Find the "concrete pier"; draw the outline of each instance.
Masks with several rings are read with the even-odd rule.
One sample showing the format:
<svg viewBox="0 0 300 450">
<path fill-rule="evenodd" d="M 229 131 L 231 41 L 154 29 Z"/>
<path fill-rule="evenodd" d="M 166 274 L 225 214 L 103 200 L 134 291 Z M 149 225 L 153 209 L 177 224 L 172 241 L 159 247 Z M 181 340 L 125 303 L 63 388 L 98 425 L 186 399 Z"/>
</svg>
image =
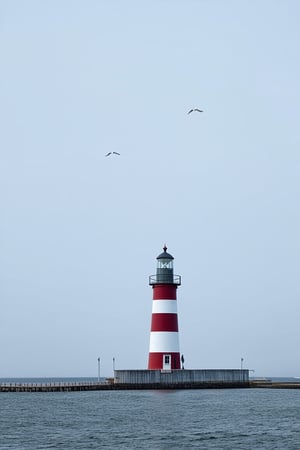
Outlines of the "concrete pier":
<svg viewBox="0 0 300 450">
<path fill-rule="evenodd" d="M 65 392 L 88 391 L 101 391 L 124 390 L 168 390 L 197 389 L 234 389 L 238 388 L 281 389 L 300 389 L 300 382 L 273 382 L 272 380 L 228 381 L 189 381 L 180 381 L 176 383 L 165 380 L 165 382 L 143 382 L 119 383 L 113 378 L 109 378 L 104 382 L 61 382 L 39 383 L 0 383 L 0 393 L 19 392 Z"/>
<path fill-rule="evenodd" d="M 284 382 L 268 380 L 250 380 L 249 385 L 250 388 L 259 388 L 280 389 L 300 389 L 300 381 L 298 382 L 284 381 Z"/>
<path fill-rule="evenodd" d="M 250 383 L 242 383 L 234 382 L 236 383 L 204 382 L 196 382 L 194 383 L 114 383 L 40 383 L 8 383 L 0 384 L 0 393 L 11 392 L 65 392 L 88 391 L 137 390 L 167 390 L 196 389 L 218 389 L 241 388 L 248 388 Z"/>
<path fill-rule="evenodd" d="M 50 382 L 48 383 L 0 383 L 0 392 L 57 392 L 80 391 L 107 390 L 111 389 L 111 385 L 107 382 Z"/>
<path fill-rule="evenodd" d="M 249 380 L 249 370 L 247 369 L 239 370 L 241 369 L 189 369 L 185 370 L 181 369 L 176 369 L 172 370 L 115 370 L 114 375 L 114 384 L 138 384 L 147 385 L 152 384 L 167 385 L 180 385 L 184 386 L 197 385 L 202 385 L 209 386 L 214 385 L 223 386 L 248 386 Z"/>
</svg>

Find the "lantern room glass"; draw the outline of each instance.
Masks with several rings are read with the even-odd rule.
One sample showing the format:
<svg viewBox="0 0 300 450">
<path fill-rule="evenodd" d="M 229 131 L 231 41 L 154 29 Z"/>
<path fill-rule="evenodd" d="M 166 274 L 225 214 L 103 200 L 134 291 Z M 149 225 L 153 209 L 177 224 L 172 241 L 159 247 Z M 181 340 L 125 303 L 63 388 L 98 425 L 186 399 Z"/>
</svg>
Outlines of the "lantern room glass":
<svg viewBox="0 0 300 450">
<path fill-rule="evenodd" d="M 173 270 L 173 261 L 172 259 L 162 258 L 163 259 L 158 259 L 157 264 L 157 268 L 160 269 L 166 269 Z"/>
</svg>

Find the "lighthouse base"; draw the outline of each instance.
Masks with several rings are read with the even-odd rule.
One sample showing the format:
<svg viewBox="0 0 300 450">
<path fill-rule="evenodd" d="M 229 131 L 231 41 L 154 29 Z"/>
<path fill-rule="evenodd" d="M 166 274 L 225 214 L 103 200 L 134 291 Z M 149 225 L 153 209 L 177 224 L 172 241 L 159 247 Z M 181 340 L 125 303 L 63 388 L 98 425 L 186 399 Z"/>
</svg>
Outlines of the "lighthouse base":
<svg viewBox="0 0 300 450">
<path fill-rule="evenodd" d="M 184 370 L 115 370 L 114 375 L 114 384 L 118 384 L 135 385 L 137 389 L 142 387 L 147 388 L 157 388 L 161 387 L 172 388 L 208 388 L 212 387 L 216 388 L 229 387 L 249 387 L 249 370 L 245 369 L 241 370 L 237 369 L 214 369 Z"/>
</svg>

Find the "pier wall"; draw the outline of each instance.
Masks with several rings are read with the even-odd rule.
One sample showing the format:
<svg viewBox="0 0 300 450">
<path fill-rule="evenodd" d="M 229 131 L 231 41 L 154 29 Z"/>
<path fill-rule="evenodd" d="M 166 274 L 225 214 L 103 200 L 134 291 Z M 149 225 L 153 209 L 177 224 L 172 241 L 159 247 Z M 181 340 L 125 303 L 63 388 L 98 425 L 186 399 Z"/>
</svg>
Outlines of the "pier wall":
<svg viewBox="0 0 300 450">
<path fill-rule="evenodd" d="M 249 370 L 245 369 L 241 370 L 237 369 L 207 369 L 185 370 L 180 369 L 171 371 L 157 370 L 115 370 L 114 375 L 114 384 L 119 384 L 152 385 L 156 384 L 163 385 L 174 385 L 178 384 L 180 385 L 189 384 L 189 385 L 202 383 L 205 384 L 234 384 L 238 385 L 245 384 L 249 385 Z"/>
</svg>

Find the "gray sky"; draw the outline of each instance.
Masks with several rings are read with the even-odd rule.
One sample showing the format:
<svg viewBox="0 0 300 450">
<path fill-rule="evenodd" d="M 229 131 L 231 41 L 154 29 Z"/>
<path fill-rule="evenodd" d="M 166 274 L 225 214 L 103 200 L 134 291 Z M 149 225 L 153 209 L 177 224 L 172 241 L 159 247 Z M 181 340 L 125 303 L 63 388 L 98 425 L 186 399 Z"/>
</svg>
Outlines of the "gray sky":
<svg viewBox="0 0 300 450">
<path fill-rule="evenodd" d="M 255 370 L 255 376 L 300 376 L 299 343 L 300 288 L 299 284 L 300 226 L 299 197 L 300 185 L 299 126 L 300 80 L 300 6 L 298 0 L 236 0 L 66 1 L 0 0 L 0 294 L 0 377 L 47 376 L 97 376 L 97 357 L 101 357 L 101 375 L 112 375 L 112 357 L 119 369 L 147 368 L 152 300 L 148 276 L 155 273 L 156 259 L 165 242 L 175 259 L 175 273 L 183 276 L 178 298 L 180 350 L 185 356 L 185 368 L 239 368 L 241 356 L 245 367 Z M 186 115 L 191 107 L 200 107 L 206 112 Z M 105 158 L 107 151 L 117 151 L 122 155 Z"/>
</svg>

